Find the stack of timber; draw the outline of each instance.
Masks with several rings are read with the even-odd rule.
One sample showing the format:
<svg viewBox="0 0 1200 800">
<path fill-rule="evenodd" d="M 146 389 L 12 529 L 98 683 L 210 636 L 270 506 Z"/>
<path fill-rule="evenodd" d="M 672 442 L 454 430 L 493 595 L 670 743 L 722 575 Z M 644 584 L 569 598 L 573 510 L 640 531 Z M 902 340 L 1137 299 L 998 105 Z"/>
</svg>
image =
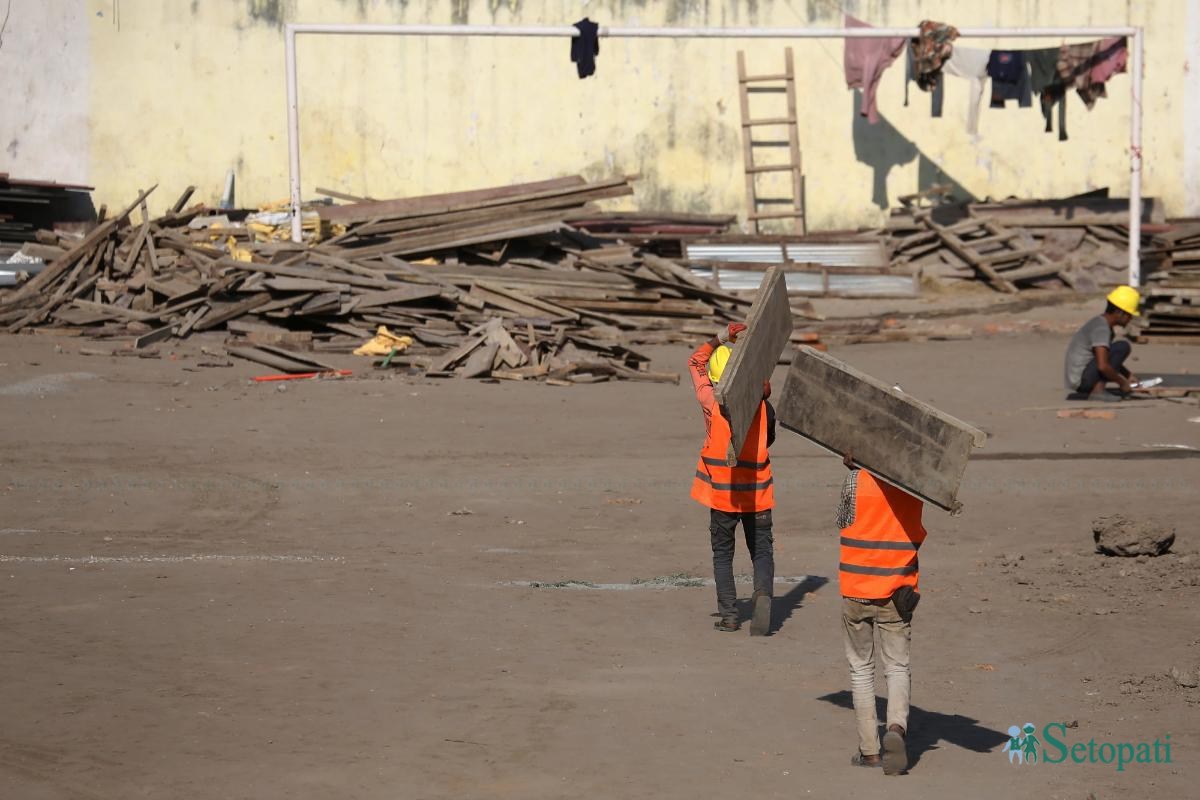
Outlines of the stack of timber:
<svg viewBox="0 0 1200 800">
<path fill-rule="evenodd" d="M 371 338 L 380 326 L 414 343 L 387 359 L 388 366 L 422 370 L 432 374 L 581 383 L 614 379 L 678 380 L 649 370 L 649 359 L 628 348 L 645 343 L 693 342 L 688 326 L 702 326 L 709 334 L 744 316 L 752 300 L 723 291 L 672 261 L 627 245 L 598 240 L 566 222 L 573 215 L 599 215 L 592 201 L 632 193 L 628 179 L 587 182 L 578 177 L 491 189 L 321 208 L 319 230 L 337 234 L 316 244 L 292 244 L 264 223 L 247 223 L 246 213 L 212 212 L 200 205 L 185 209 L 190 189 L 161 218 L 148 217 L 146 192 L 81 238 L 43 235 L 37 251 L 49 262 L 44 270 L 0 295 L 0 324 L 10 333 L 49 325 L 96 337 L 133 338 L 136 347 L 206 331 L 225 331 L 233 355 L 261 355 L 263 347 L 349 352 Z"/>
<path fill-rule="evenodd" d="M 1146 285 L 1142 287 L 1143 305 L 1140 338 L 1147 341 L 1200 344 L 1200 220 L 1171 220 L 1170 229 L 1154 237 L 1148 256 L 1160 259 L 1155 268 L 1146 275 Z"/>
<path fill-rule="evenodd" d="M 683 259 L 687 243 L 726 233 L 736 221 L 736 215 L 711 215 L 665 212 L 608 212 L 596 215 L 571 216 L 568 220 L 573 228 L 586 232 L 596 239 L 618 242 L 643 248 L 660 256 L 675 259 Z"/>
<path fill-rule="evenodd" d="M 1069 288 L 1086 291 L 1125 282 L 1128 271 L 1128 200 L 1109 197 L 1102 191 L 1059 200 L 1008 200 L 1000 202 L 942 202 L 922 207 L 910 201 L 893 210 L 885 229 L 892 249 L 892 267 L 912 269 L 946 284 L 964 280 L 983 282 L 997 290 L 1011 293 L 1030 288 Z M 1164 224 L 1162 204 L 1154 198 L 1143 203 L 1143 246 L 1150 244 L 1148 234 Z M 1157 256 L 1148 252 L 1143 261 L 1143 270 L 1154 266 Z"/>
<path fill-rule="evenodd" d="M 24 180 L 12 178 L 6 173 L 0 173 L 0 250 L 16 249 L 5 247 L 34 241 L 38 230 L 59 228 L 67 225 L 91 222 L 97 216 L 89 195 L 93 187 L 36 180 Z"/>
</svg>

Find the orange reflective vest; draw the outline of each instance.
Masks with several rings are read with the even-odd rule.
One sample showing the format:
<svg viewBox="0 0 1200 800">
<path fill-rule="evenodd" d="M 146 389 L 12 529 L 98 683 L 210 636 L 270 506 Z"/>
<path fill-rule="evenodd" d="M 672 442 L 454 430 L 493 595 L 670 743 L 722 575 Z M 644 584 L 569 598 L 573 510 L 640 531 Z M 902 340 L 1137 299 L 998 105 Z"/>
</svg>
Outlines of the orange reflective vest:
<svg viewBox="0 0 1200 800">
<path fill-rule="evenodd" d="M 727 454 L 731 439 L 729 423 L 714 405 L 711 422 L 696 470 L 690 496 L 709 508 L 733 513 L 754 512 L 772 509 L 774 505 L 773 483 L 767 445 L 767 422 L 766 403 L 762 402 L 753 420 L 745 442 L 734 466 L 727 466 Z"/>
<path fill-rule="evenodd" d="M 900 586 L 908 585 L 916 589 L 918 582 L 918 550 L 927 535 L 922 522 L 922 501 L 895 487 L 878 480 L 865 470 L 857 470 L 853 523 L 841 531 L 839 577 L 841 592 L 844 597 L 872 600 L 889 598 Z"/>
</svg>

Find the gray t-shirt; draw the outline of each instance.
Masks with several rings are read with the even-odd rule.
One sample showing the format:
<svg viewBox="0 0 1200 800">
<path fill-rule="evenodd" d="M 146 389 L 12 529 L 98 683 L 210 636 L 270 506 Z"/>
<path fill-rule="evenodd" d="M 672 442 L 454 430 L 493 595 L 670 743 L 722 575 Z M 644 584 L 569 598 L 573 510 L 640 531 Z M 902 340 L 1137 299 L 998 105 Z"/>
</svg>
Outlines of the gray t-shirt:
<svg viewBox="0 0 1200 800">
<path fill-rule="evenodd" d="M 1093 347 L 1110 347 L 1113 333 L 1103 315 L 1091 319 L 1074 334 L 1067 347 L 1065 359 L 1065 385 L 1068 390 L 1073 391 L 1078 388 L 1084 371 L 1088 364 L 1093 359 Z"/>
</svg>

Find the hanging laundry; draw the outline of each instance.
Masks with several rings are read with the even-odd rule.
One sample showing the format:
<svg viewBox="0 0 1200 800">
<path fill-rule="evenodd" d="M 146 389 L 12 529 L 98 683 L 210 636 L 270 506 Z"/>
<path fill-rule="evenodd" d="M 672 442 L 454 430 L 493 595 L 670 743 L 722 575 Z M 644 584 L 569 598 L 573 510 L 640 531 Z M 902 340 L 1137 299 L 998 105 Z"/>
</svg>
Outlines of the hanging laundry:
<svg viewBox="0 0 1200 800">
<path fill-rule="evenodd" d="M 860 88 L 864 91 L 859 114 L 866 116 L 871 125 L 877 123 L 879 118 L 876 103 L 876 91 L 883 73 L 901 53 L 907 41 L 901 37 L 883 38 L 845 38 L 844 43 L 844 70 L 848 88 Z M 844 23 L 846 28 L 868 28 L 872 26 L 847 14 Z"/>
<path fill-rule="evenodd" d="M 1068 88 L 1074 88 L 1089 110 L 1094 107 L 1095 99 L 1107 96 L 1105 81 L 1114 74 L 1125 71 L 1127 59 L 1127 48 L 1125 37 L 1116 37 L 1091 42 L 1062 46 L 1057 64 L 1057 71 Z"/>
<path fill-rule="evenodd" d="M 970 88 L 968 97 L 967 132 L 973 136 L 978 135 L 979 109 L 986 77 L 990 51 L 959 47 L 955 47 L 950 57 L 946 62 L 944 68 L 947 74 L 968 79 Z"/>
<path fill-rule="evenodd" d="M 1025 51 L 1025 56 L 1030 68 L 1030 84 L 1032 92 L 1040 94 L 1040 104 L 1045 123 L 1045 132 L 1051 132 L 1054 106 L 1058 106 L 1059 130 L 1059 140 L 1065 142 L 1068 138 L 1066 128 L 1065 98 L 1067 88 L 1057 70 L 1057 64 L 1060 56 L 1061 48 L 1056 47 Z"/>
<path fill-rule="evenodd" d="M 1128 50 L 1126 37 L 1117 37 L 1102 40 L 1098 54 L 1090 76 L 1092 83 L 1104 83 L 1115 74 L 1127 72 Z"/>
<path fill-rule="evenodd" d="M 576 64 L 578 77 L 583 79 L 595 74 L 595 57 L 599 52 L 598 31 L 600 27 L 585 16 L 582 20 L 574 23 L 574 27 L 579 31 L 579 35 L 571 39 L 570 55 L 571 61 Z"/>
<path fill-rule="evenodd" d="M 926 20 L 920 23 L 918 36 L 911 41 L 913 53 L 915 81 L 922 90 L 929 91 L 938 85 L 941 71 L 945 62 L 950 58 L 953 50 L 952 42 L 958 38 L 959 33 L 955 27 L 934 21 Z"/>
<path fill-rule="evenodd" d="M 1023 51 L 1007 51 L 993 50 L 989 58 L 987 72 L 992 82 L 990 108 L 1004 108 L 1007 100 L 1017 100 L 1020 107 L 1024 108 L 1032 106 L 1032 97 L 1028 66 Z"/>
<path fill-rule="evenodd" d="M 932 89 L 931 104 L 931 116 L 935 118 L 942 117 L 944 97 L 944 82 L 940 70 Z M 906 61 L 905 90 L 904 106 L 907 107 L 909 103 L 909 83 L 915 81 L 914 40 L 910 40 L 907 50 Z"/>
</svg>

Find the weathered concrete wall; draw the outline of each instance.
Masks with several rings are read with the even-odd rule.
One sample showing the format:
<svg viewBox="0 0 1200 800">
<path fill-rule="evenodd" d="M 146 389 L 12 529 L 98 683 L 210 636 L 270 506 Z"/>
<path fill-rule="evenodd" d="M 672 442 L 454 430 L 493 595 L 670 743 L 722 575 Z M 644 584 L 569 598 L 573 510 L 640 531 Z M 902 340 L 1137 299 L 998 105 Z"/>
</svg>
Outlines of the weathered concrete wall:
<svg viewBox="0 0 1200 800">
<path fill-rule="evenodd" d="M 0 41 L 0 171 L 19 177 L 44 177 L 71 184 L 90 180 L 88 107 L 90 66 L 90 31 L 83 3 L 78 0 L 40 0 L 36 2 L 13 2 Z"/>
<path fill-rule="evenodd" d="M 0 170 L 61 179 L 85 178 L 99 186 L 97 201 L 117 205 L 151 182 L 163 185 L 156 208 L 193 182 L 204 200 L 216 201 L 226 169 L 237 170 L 239 201 L 257 204 L 287 197 L 287 158 L 282 25 L 287 21 L 328 22 L 567 24 L 586 14 L 603 24 L 703 26 L 841 26 L 842 6 L 875 25 L 912 25 L 927 17 L 967 25 L 1145 24 L 1147 31 L 1145 121 L 1146 193 L 1165 198 L 1170 214 L 1200 213 L 1200 99 L 1190 73 L 1200 35 L 1199 0 L 1101 0 L 1061 3 L 1044 0 L 839 0 L 593 0 L 204 0 L 54 0 L 41 4 L 17 3 L 9 28 L 40 27 L 68 55 L 52 59 L 35 39 L 7 37 L 0 59 L 23 59 L 44 80 L 33 85 L 31 127 L 21 141 L 37 141 L 20 161 L 0 153 Z M 567 174 L 641 173 L 637 205 L 682 210 L 744 211 L 735 57 L 739 46 L 747 50 L 752 72 L 778 71 L 786 42 L 603 40 L 595 78 L 577 80 L 565 40 L 302 37 L 299 44 L 304 192 L 309 197 L 317 185 L 378 197 L 457 189 Z M 800 131 L 812 225 L 825 228 L 872 224 L 895 197 L 949 178 L 976 196 L 1057 196 L 1108 185 L 1120 195 L 1128 191 L 1129 75 L 1118 76 L 1091 113 L 1074 96 L 1068 101 L 1070 142 L 1043 133 L 1039 109 L 982 110 L 978 141 L 965 133 L 967 83 L 948 77 L 945 117 L 931 120 L 927 96 L 915 91 L 905 107 L 903 64 L 889 69 L 878 92 L 883 122 L 873 127 L 857 116 L 855 94 L 844 87 L 841 41 L 793 41 L 799 74 Z M 71 97 L 79 90 L 88 94 L 86 123 Z M 1010 41 L 1005 46 L 1047 46 L 1046 40 Z M 74 41 L 68 32 L 87 24 L 87 36 Z M 16 79 L 0 70 L 0 90 Z M 54 23 L 54 13 L 70 17 L 70 24 Z M 14 126 L 6 113 L 0 134 Z"/>
</svg>

